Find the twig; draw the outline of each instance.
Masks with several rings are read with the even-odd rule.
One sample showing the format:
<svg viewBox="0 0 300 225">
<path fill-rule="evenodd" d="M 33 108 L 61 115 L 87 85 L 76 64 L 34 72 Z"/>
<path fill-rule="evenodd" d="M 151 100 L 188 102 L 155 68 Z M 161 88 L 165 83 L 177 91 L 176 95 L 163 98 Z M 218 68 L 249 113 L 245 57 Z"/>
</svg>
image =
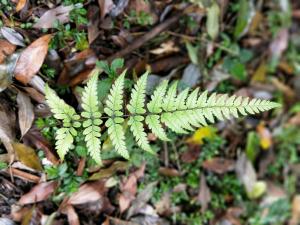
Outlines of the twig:
<svg viewBox="0 0 300 225">
<path fill-rule="evenodd" d="M 163 142 L 164 156 L 164 163 L 165 167 L 168 167 L 169 166 L 169 162 L 168 149 L 167 142 L 165 141 Z"/>
<path fill-rule="evenodd" d="M 121 51 L 117 52 L 109 57 L 108 57 L 107 61 L 111 62 L 113 59 L 123 57 L 135 50 L 139 48 L 144 44 L 153 38 L 157 36 L 157 35 L 165 30 L 173 24 L 179 20 L 184 12 L 184 10 L 174 16 L 168 19 L 162 23 L 158 25 L 148 32 L 142 36 L 134 40 L 132 44 L 130 45 L 129 45 L 123 49 Z"/>
<path fill-rule="evenodd" d="M 11 169 L 9 169 L 12 175 L 15 176 L 19 177 L 34 183 L 38 183 L 40 181 L 40 177 L 37 176 L 23 171 L 17 169 L 12 167 L 9 168 Z"/>
</svg>

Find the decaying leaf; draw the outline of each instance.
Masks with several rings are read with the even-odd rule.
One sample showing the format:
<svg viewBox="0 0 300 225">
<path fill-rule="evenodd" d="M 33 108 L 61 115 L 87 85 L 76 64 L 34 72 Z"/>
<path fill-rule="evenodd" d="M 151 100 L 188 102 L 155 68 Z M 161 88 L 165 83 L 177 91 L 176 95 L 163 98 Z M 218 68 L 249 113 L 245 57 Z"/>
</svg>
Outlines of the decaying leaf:
<svg viewBox="0 0 300 225">
<path fill-rule="evenodd" d="M 4 38 L 12 44 L 18 46 L 24 47 L 25 46 L 24 41 L 24 39 L 22 35 L 17 32 L 13 29 L 9 27 L 2 27 L 0 30 Z"/>
<path fill-rule="evenodd" d="M 220 10 L 219 6 L 216 2 L 212 2 L 214 3 L 209 7 L 207 9 L 207 17 L 206 26 L 208 34 L 212 39 L 215 39 L 217 37 L 219 30 L 219 24 Z"/>
<path fill-rule="evenodd" d="M 207 170 L 212 171 L 219 174 L 223 174 L 230 171 L 234 170 L 235 166 L 235 164 L 234 160 L 227 159 L 223 158 L 215 157 L 216 158 L 209 159 L 205 161 L 202 163 L 202 167 Z"/>
<path fill-rule="evenodd" d="M 34 109 L 30 99 L 26 94 L 20 91 L 17 96 L 18 112 L 18 116 L 19 124 L 21 132 L 22 137 L 24 136 L 31 127 L 34 120 Z"/>
<path fill-rule="evenodd" d="M 100 171 L 96 173 L 95 173 L 88 179 L 91 180 L 97 180 L 105 178 L 108 178 L 115 174 L 118 171 L 123 171 L 127 169 L 129 165 L 128 164 L 127 162 L 120 161 L 116 161 L 108 168 L 104 169 L 100 169 Z"/>
<path fill-rule="evenodd" d="M 0 39 L 0 64 L 3 63 L 7 56 L 11 55 L 15 50 L 16 48 L 16 46 L 12 44 L 8 41 L 3 39 Z"/>
<path fill-rule="evenodd" d="M 35 203 L 46 200 L 55 190 L 58 184 L 56 181 L 49 181 L 51 182 L 46 182 L 40 183 L 35 186 L 27 193 L 22 196 L 18 202 L 19 204 L 23 205 Z"/>
<path fill-rule="evenodd" d="M 19 0 L 16 7 L 16 12 L 19 12 L 20 11 L 25 7 L 27 0 Z"/>
<path fill-rule="evenodd" d="M 6 59 L 6 63 L 4 64 L 0 64 L 0 92 L 4 90 L 12 83 L 13 74 L 14 68 L 15 70 L 16 63 L 19 57 L 19 53 L 13 53 L 13 54 L 7 57 Z"/>
<path fill-rule="evenodd" d="M 55 8 L 49 10 L 44 13 L 40 18 L 36 24 L 34 24 L 33 28 L 45 28 L 43 29 L 53 28 L 56 21 L 58 21 L 62 24 L 69 22 L 69 15 L 70 11 L 74 9 L 74 6 L 72 5 L 66 6 L 62 5 Z"/>
<path fill-rule="evenodd" d="M 25 84 L 29 83 L 33 77 L 39 70 L 42 65 L 48 50 L 48 45 L 52 36 L 50 33 L 39 38 L 29 45 L 21 54 L 18 61 L 17 62 L 16 67 L 14 71 L 15 75 L 15 78 L 19 81 Z"/>
<path fill-rule="evenodd" d="M 115 6 L 113 1 L 111 0 L 98 0 L 98 3 L 100 7 L 100 14 L 102 20 Z"/>
<path fill-rule="evenodd" d="M 5 147 L 10 156 L 11 161 L 14 156 L 14 150 L 12 146 L 12 142 L 14 141 L 15 135 L 14 131 L 15 125 L 15 116 L 14 112 L 11 111 L 9 105 L 4 99 L 5 98 L 0 99 L 0 139 L 3 144 Z"/>
<path fill-rule="evenodd" d="M 128 178 L 121 182 L 120 187 L 121 192 L 122 192 L 119 197 L 119 203 L 120 211 L 121 213 L 125 211 L 129 207 L 131 202 L 135 199 L 135 196 L 137 192 L 137 180 L 143 176 L 146 164 L 144 162 L 140 168 L 131 174 L 130 175 Z"/>
<path fill-rule="evenodd" d="M 289 225 L 298 225 L 300 221 L 300 195 L 297 195 L 293 197 L 292 206 L 292 215 L 290 221 L 289 220 Z"/>
<path fill-rule="evenodd" d="M 238 178 L 244 186 L 246 190 L 248 197 L 252 199 L 255 199 L 261 196 L 266 190 L 266 186 L 265 182 L 261 181 L 257 181 L 257 177 L 256 173 L 252 164 L 247 158 L 245 154 L 241 154 L 238 158 L 237 162 L 236 163 L 236 168 L 235 168 Z"/>
<path fill-rule="evenodd" d="M 168 41 L 164 43 L 162 43 L 160 47 L 152 50 L 150 51 L 151 53 L 156 55 L 167 54 L 177 52 L 179 51 L 179 48 L 176 46 L 175 45 L 173 41 Z"/>
<path fill-rule="evenodd" d="M 202 172 L 201 176 L 200 185 L 200 189 L 197 197 L 197 201 L 201 204 L 201 211 L 203 212 L 207 209 L 208 205 L 211 200 L 211 195 L 209 187 L 207 185 L 205 176 Z"/>
<path fill-rule="evenodd" d="M 19 143 L 14 143 L 12 144 L 18 158 L 23 164 L 33 169 L 40 171 L 42 171 L 42 167 L 38 157 L 35 151 L 31 148 L 23 144 Z"/>
</svg>

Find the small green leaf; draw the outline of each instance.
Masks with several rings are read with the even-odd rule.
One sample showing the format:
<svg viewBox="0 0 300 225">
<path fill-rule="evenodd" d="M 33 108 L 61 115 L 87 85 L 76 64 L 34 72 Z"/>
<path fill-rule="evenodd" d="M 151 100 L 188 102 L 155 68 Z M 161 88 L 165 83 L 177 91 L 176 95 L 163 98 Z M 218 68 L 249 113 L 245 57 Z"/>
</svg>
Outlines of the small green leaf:
<svg viewBox="0 0 300 225">
<path fill-rule="evenodd" d="M 220 10 L 219 6 L 215 1 L 211 6 L 207 8 L 207 18 L 206 25 L 207 31 L 209 35 L 212 39 L 215 39 L 217 36 L 219 32 L 219 22 Z"/>
</svg>

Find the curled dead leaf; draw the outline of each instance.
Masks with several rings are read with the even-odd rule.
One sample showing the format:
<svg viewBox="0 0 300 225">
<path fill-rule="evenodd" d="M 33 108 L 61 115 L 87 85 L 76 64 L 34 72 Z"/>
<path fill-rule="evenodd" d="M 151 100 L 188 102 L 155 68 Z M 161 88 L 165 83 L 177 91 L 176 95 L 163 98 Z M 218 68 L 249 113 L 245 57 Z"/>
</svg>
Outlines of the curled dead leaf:
<svg viewBox="0 0 300 225">
<path fill-rule="evenodd" d="M 6 40 L 0 39 L 0 64 L 4 62 L 3 61 L 7 58 L 6 57 L 10 55 L 15 51 L 16 47 L 16 46 L 12 44 L 8 41 Z"/>
<path fill-rule="evenodd" d="M 232 160 L 227 159 L 223 158 L 215 157 L 216 158 L 209 159 L 205 161 L 202 163 L 202 167 L 207 170 L 212 171 L 219 174 L 223 174 L 230 171 L 233 171 L 235 167 L 235 162 Z"/>
<path fill-rule="evenodd" d="M 19 124 L 21 132 L 22 137 L 24 136 L 31 127 L 34 120 L 34 109 L 30 99 L 26 94 L 22 92 L 18 92 L 17 98 L 18 110 L 18 116 Z"/>
</svg>

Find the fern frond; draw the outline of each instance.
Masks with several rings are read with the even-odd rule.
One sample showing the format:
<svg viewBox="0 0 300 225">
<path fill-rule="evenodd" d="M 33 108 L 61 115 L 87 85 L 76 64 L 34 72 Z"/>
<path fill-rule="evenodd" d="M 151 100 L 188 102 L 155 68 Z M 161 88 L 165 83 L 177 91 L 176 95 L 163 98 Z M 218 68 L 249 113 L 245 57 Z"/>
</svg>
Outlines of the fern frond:
<svg viewBox="0 0 300 225">
<path fill-rule="evenodd" d="M 146 86 L 147 82 L 148 72 L 147 72 L 143 75 L 142 75 L 135 85 L 133 91 L 132 89 L 131 99 L 128 105 L 127 104 L 127 108 L 131 115 L 129 119 L 128 124 L 133 135 L 137 143 L 142 149 L 151 153 L 154 153 L 149 144 L 147 137 L 142 121 L 144 121 L 144 116 L 142 115 L 146 113 L 145 107 L 144 109 L 146 94 Z"/>
<path fill-rule="evenodd" d="M 100 152 L 101 144 L 100 140 L 101 134 L 100 125 L 102 124 L 102 120 L 100 119 L 102 114 L 99 110 L 99 103 L 97 93 L 98 70 L 94 70 L 91 77 L 83 91 L 82 98 L 82 105 L 83 111 L 80 115 L 85 119 L 83 123 L 83 127 L 85 128 L 83 132 L 85 139 L 87 150 L 90 156 L 99 164 L 101 164 L 101 157 Z"/>
<path fill-rule="evenodd" d="M 109 117 L 105 124 L 108 129 L 108 133 L 113 145 L 118 153 L 122 156 L 127 159 L 129 158 L 129 154 L 126 148 L 125 139 L 125 133 L 121 124 L 125 121 L 122 117 L 123 115 L 122 109 L 123 105 L 123 96 L 124 82 L 124 78 L 126 73 L 126 69 L 116 80 L 111 89 L 106 101 L 106 106 L 104 109 L 104 111 Z"/>
</svg>

